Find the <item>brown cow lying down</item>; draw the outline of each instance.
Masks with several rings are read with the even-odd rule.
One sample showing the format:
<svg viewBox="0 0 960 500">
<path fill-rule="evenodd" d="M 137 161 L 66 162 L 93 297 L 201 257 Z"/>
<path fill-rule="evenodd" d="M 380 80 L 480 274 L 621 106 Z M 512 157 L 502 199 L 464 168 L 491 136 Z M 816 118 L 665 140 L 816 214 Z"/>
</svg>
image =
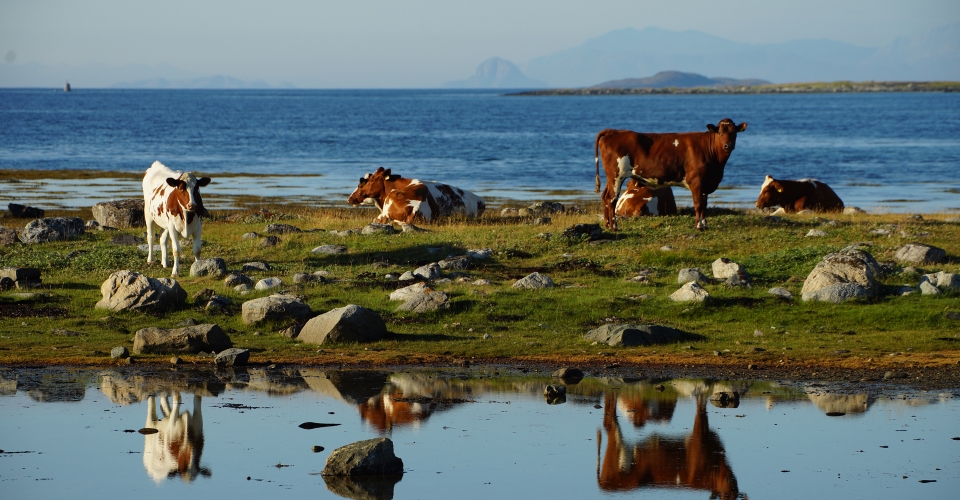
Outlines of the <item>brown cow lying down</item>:
<svg viewBox="0 0 960 500">
<path fill-rule="evenodd" d="M 722 179 L 725 165 L 735 147 L 737 134 L 746 129 L 747 123 L 735 124 L 730 118 L 723 118 L 717 125 L 707 124 L 707 132 L 669 133 L 640 133 L 627 130 L 606 129 L 598 133 L 595 141 L 596 171 L 596 191 L 600 192 L 599 164 L 602 159 L 607 182 L 602 195 L 605 225 L 609 230 L 616 231 L 616 208 L 624 180 L 631 178 L 651 188 L 660 188 L 668 186 L 682 186 L 690 190 L 693 199 L 695 214 L 695 228 L 706 229 L 707 196 L 715 191 Z"/>
<path fill-rule="evenodd" d="M 674 196 L 670 187 L 658 189 L 653 189 L 640 185 L 631 179 L 627 184 L 627 188 L 617 201 L 616 215 L 622 217 L 656 216 L 675 215 L 678 213 Z"/>
<path fill-rule="evenodd" d="M 462 215 L 470 217 L 479 217 L 485 211 L 485 203 L 481 198 L 470 192 L 441 183 L 405 178 L 391 173 L 391 170 L 380 167 L 376 172 L 366 174 L 359 182 L 358 186 L 348 199 L 348 203 L 354 206 L 371 203 L 377 206 L 381 212 L 374 222 L 385 223 L 392 221 L 412 223 L 416 220 L 429 222 L 443 216 Z"/>
<path fill-rule="evenodd" d="M 814 179 L 788 180 L 777 180 L 767 174 L 756 203 L 757 208 L 762 209 L 777 206 L 781 207 L 786 213 L 794 213 L 804 210 L 812 210 L 816 212 L 839 212 L 844 210 L 844 204 L 834 191 L 827 185 Z"/>
</svg>

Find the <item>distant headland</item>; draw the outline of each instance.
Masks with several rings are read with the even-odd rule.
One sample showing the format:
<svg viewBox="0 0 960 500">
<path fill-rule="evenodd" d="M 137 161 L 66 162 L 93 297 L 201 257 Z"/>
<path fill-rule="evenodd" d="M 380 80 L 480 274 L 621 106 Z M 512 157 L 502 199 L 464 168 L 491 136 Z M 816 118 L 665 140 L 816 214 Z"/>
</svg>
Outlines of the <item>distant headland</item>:
<svg viewBox="0 0 960 500">
<path fill-rule="evenodd" d="M 663 71 L 651 77 L 614 80 L 587 87 L 532 90 L 507 94 L 529 96 L 660 94 L 778 94 L 872 92 L 960 92 L 960 81 L 872 81 L 856 82 L 848 81 L 793 83 L 778 84 L 756 79 L 711 78 L 698 74 L 673 71 Z"/>
</svg>

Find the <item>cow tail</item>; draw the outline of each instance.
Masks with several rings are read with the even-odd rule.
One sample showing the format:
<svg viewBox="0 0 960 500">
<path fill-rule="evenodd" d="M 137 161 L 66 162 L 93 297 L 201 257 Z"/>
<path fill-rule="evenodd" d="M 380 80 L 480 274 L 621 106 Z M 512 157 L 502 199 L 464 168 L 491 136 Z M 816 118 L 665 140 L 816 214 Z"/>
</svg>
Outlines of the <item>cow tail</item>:
<svg viewBox="0 0 960 500">
<path fill-rule="evenodd" d="M 609 130 L 609 128 L 598 133 L 595 142 L 595 166 L 596 170 L 595 185 L 595 192 L 600 194 L 600 186 L 599 163 L 599 141 Z"/>
</svg>

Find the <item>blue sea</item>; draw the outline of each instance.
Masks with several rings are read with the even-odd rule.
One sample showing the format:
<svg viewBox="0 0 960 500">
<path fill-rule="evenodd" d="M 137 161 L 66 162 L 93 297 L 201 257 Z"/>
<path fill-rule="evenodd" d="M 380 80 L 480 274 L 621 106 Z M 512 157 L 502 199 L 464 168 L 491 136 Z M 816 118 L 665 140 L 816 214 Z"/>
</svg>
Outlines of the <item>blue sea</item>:
<svg viewBox="0 0 960 500">
<path fill-rule="evenodd" d="M 881 93 L 785 95 L 512 96 L 502 91 L 474 90 L 83 90 L 67 93 L 44 89 L 0 89 L 0 169 L 88 169 L 140 173 L 156 159 L 175 169 L 193 171 L 214 177 L 204 196 L 273 196 L 320 205 L 344 205 L 358 178 L 382 165 L 403 176 L 440 181 L 470 190 L 497 204 L 509 202 L 599 200 L 594 191 L 594 139 L 600 129 L 619 128 L 650 132 L 700 131 L 726 117 L 748 123 L 726 168 L 721 188 L 709 199 L 712 206 L 752 207 L 765 175 L 788 179 L 815 178 L 830 184 L 847 204 L 876 212 L 954 212 L 960 210 L 960 93 Z M 94 182 L 42 183 L 55 200 L 47 202 L 67 206 L 90 206 L 102 198 L 140 197 L 138 183 L 112 184 L 98 191 Z M 29 200 L 30 187 L 0 178 L 1 202 Z M 223 173 L 291 174 L 297 176 L 260 179 L 216 178 Z M 679 205 L 692 205 L 688 191 L 675 188 Z"/>
</svg>

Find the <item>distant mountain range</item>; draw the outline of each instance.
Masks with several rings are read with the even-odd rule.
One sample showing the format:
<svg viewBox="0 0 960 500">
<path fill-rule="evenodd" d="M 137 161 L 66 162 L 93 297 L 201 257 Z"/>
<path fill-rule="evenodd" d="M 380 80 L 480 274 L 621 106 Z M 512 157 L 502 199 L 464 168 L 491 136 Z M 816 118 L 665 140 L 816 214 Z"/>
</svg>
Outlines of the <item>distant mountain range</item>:
<svg viewBox="0 0 960 500">
<path fill-rule="evenodd" d="M 960 80 L 960 23 L 937 29 L 918 37 L 897 39 L 887 47 L 878 48 L 862 47 L 831 40 L 801 40 L 771 44 L 747 44 L 695 31 L 677 32 L 651 27 L 640 30 L 629 28 L 612 31 L 571 48 L 535 58 L 520 67 L 525 78 L 547 82 L 549 87 L 583 87 L 607 85 L 612 81 L 626 81 L 666 71 L 746 77 L 781 83 L 850 80 L 858 81 L 873 80 L 909 81 Z M 477 86 L 482 88 L 482 81 L 477 81 Z"/>
</svg>

